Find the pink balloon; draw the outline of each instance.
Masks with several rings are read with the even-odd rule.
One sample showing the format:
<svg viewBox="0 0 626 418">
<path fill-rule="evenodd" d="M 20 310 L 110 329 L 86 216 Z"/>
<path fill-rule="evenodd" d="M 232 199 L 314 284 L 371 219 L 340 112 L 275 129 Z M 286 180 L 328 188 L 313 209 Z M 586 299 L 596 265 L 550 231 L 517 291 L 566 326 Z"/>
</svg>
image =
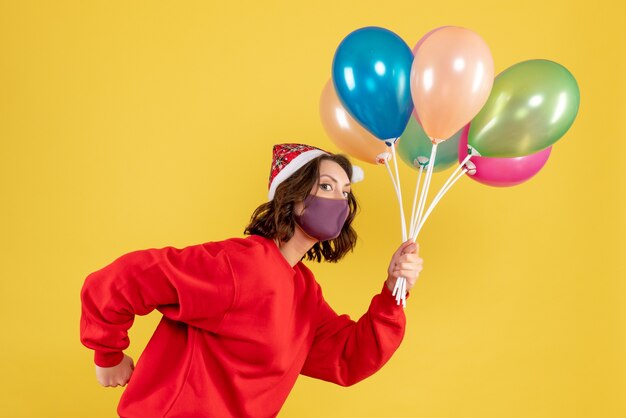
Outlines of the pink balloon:
<svg viewBox="0 0 626 418">
<path fill-rule="evenodd" d="M 503 158 L 493 157 L 472 156 L 470 160 L 476 167 L 476 171 L 474 175 L 467 175 L 472 179 L 480 183 L 497 187 L 506 187 L 518 185 L 528 180 L 538 173 L 546 163 L 550 155 L 552 147 L 549 147 L 536 153 L 520 157 Z M 467 124 L 464 128 L 459 141 L 459 164 L 463 161 L 468 154 L 468 135 L 470 124 Z"/>
<path fill-rule="evenodd" d="M 485 41 L 477 34 L 466 28 L 450 26 L 436 29 L 421 43 L 417 49 L 412 67 L 410 79 L 411 92 L 416 111 L 427 135 L 434 141 L 438 142 L 448 139 L 472 119 L 480 110 L 488 98 L 493 84 L 494 66 L 490 50 Z"/>
</svg>

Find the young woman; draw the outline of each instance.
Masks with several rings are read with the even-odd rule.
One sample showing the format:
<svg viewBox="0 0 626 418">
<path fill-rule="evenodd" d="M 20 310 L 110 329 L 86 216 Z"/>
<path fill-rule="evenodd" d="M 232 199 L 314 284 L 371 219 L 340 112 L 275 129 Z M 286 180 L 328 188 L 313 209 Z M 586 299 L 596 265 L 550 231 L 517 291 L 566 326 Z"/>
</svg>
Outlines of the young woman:
<svg viewBox="0 0 626 418">
<path fill-rule="evenodd" d="M 310 270 L 302 263 L 302 259 L 336 262 L 355 247 L 357 236 L 351 225 L 357 206 L 351 187 L 352 166 L 345 157 L 302 144 L 275 145 L 269 188 L 269 201 L 256 209 L 245 232 L 248 237 L 194 245 L 179 249 L 170 246 L 129 252 L 88 276 L 82 289 L 81 342 L 95 351 L 96 378 L 104 386 L 127 386 L 118 407 L 120 417 L 275 417 L 300 374 L 348 386 L 370 376 L 384 365 L 399 346 L 405 332 L 405 314 L 391 293 L 398 276 L 407 278 L 407 289 L 412 288 L 422 268 L 415 242 L 407 241 L 393 254 L 381 292 L 374 296 L 367 312 L 356 323 L 346 315 L 337 315 L 325 301 L 321 289 Z M 145 315 L 156 309 L 164 315 L 137 364 L 122 351 L 129 346 L 128 332 L 135 315 Z"/>
</svg>

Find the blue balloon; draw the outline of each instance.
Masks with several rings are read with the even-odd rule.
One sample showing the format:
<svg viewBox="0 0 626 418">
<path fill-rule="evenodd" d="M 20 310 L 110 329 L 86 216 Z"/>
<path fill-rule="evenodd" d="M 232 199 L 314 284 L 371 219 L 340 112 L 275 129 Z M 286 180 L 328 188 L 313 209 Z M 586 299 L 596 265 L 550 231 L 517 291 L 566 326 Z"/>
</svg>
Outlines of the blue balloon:
<svg viewBox="0 0 626 418">
<path fill-rule="evenodd" d="M 364 27 L 349 34 L 340 44 L 335 53 L 332 65 L 332 78 L 338 97 L 351 115 L 364 127 L 381 140 L 394 140 L 401 136 L 411 116 L 413 105 L 410 89 L 410 75 L 413 58 L 412 50 L 398 35 L 386 29 L 378 27 Z"/>
</svg>

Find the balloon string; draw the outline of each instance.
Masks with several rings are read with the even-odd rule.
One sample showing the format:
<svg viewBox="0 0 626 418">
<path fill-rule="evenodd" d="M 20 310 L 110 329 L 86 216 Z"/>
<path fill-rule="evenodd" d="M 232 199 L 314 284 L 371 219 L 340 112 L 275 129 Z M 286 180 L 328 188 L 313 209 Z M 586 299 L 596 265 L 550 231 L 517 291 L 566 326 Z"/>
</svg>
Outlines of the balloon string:
<svg viewBox="0 0 626 418">
<path fill-rule="evenodd" d="M 426 205 L 426 201 L 432 177 L 433 167 L 434 167 L 437 149 L 437 143 L 434 143 L 432 147 L 430 159 L 429 158 L 427 171 L 424 183 L 422 187 L 417 213 L 416 224 L 419 225 Z M 415 242 L 416 235 L 414 234 L 412 238 Z"/>
<path fill-rule="evenodd" d="M 406 221 L 404 213 L 403 201 L 402 194 L 399 171 L 398 166 L 396 155 L 395 147 L 392 143 L 392 145 L 388 147 L 391 148 L 392 154 L 395 170 L 397 186 L 398 194 L 398 200 L 400 208 L 401 219 L 402 235 L 403 242 L 407 241 L 407 236 Z"/>
<path fill-rule="evenodd" d="M 456 182 L 467 173 L 468 169 L 463 167 L 463 170 L 454 177 L 455 178 L 450 177 L 446 183 L 440 190 L 431 203 L 419 225 L 418 226 L 414 236 L 416 239 L 423 226 L 434 208 L 448 191 L 449 191 Z"/>
<path fill-rule="evenodd" d="M 432 174 L 431 170 L 434 166 L 432 158 L 433 156 L 433 152 L 437 152 L 433 144 L 433 148 L 431 148 L 431 156 L 428 162 L 425 179 L 420 194 L 419 202 L 417 210 L 416 219 L 414 220 L 415 224 L 416 227 L 421 219 L 424 208 L 426 204 L 428 189 L 429 188 Z"/>
<path fill-rule="evenodd" d="M 388 160 L 384 159 L 384 163 L 393 185 L 399 204 L 401 218 L 403 243 L 407 240 L 406 231 L 406 224 L 402 202 L 401 192 L 389 165 Z M 406 307 L 406 283 L 405 278 L 399 277 L 396 281 L 392 294 L 396 299 L 397 304 Z M 398 174 L 398 170 L 395 155 L 395 150 L 391 145 L 394 160 L 396 172 Z"/>
<path fill-rule="evenodd" d="M 428 168 L 426 171 L 426 176 L 420 197 L 419 205 L 417 211 L 417 219 L 419 220 L 426 205 L 426 197 L 428 194 L 428 190 L 433 173 L 433 168 L 435 164 L 435 158 L 437 154 L 437 143 L 434 143 L 430 154 L 430 158 L 428 161 Z M 406 280 L 404 277 L 400 277 L 396 280 L 396 284 L 392 294 L 396 296 L 396 301 L 399 305 L 402 301 L 402 306 L 406 308 Z M 413 225 L 414 224 L 420 221 L 412 221 Z M 412 241 L 416 241 L 414 237 Z"/>
<path fill-rule="evenodd" d="M 396 300 L 399 305 L 400 303 L 400 294 L 399 290 L 402 278 L 398 278 L 396 281 L 392 294 L 392 295 L 396 297 Z M 398 189 L 393 176 L 387 160 L 385 158 L 384 163 L 386 168 L 393 185 L 397 198 L 398 196 Z"/>
<path fill-rule="evenodd" d="M 406 308 L 406 279 L 403 277 L 399 277 L 396 281 L 392 295 L 395 296 L 396 301 L 397 305 L 403 304 L 401 305 Z"/>
<path fill-rule="evenodd" d="M 441 188 L 440 191 L 446 188 L 451 181 L 461 168 L 463 168 L 466 163 L 468 162 L 471 157 L 471 155 L 467 155 L 465 158 L 456 168 L 451 174 Z M 422 222 L 419 222 L 416 218 L 415 223 L 413 227 L 413 231 L 414 233 L 412 234 L 413 240 L 416 240 L 417 236 L 416 232 L 417 230 L 417 226 Z"/>
<path fill-rule="evenodd" d="M 398 187 L 392 173 L 391 169 L 387 160 L 385 160 L 384 164 L 391 179 L 397 199 L 400 200 L 400 194 L 398 188 Z M 403 215 L 401 212 L 401 221 L 403 224 Z"/>
<path fill-rule="evenodd" d="M 429 161 L 425 180 L 423 185 L 418 207 L 416 211 L 417 215 L 417 220 L 412 220 L 412 226 L 418 223 L 424 209 L 427 194 L 432 176 L 432 174 L 437 148 L 437 143 L 434 143 L 432 147 L 431 154 Z M 392 294 L 396 296 L 396 300 L 399 305 L 402 301 L 403 308 L 406 306 L 406 280 L 403 276 L 396 280 L 396 285 Z M 414 237 L 412 241 L 416 241 Z M 417 187 L 419 189 L 419 183 Z"/>
<path fill-rule="evenodd" d="M 414 235 L 416 211 L 417 207 L 417 201 L 418 193 L 422 176 L 424 166 L 420 164 L 419 170 L 417 178 L 414 196 L 412 207 L 412 211 L 410 223 L 410 234 L 411 238 Z"/>
<path fill-rule="evenodd" d="M 390 178 L 392 182 L 392 184 L 397 195 L 398 192 L 396 183 L 394 178 L 387 160 L 384 160 L 384 163 Z"/>
</svg>

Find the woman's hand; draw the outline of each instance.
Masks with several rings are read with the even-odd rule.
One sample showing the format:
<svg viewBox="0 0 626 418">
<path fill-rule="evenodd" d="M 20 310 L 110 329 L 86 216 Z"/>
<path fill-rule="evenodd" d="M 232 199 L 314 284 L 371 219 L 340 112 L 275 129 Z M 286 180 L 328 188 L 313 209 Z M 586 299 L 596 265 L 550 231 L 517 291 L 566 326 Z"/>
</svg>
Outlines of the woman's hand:
<svg viewBox="0 0 626 418">
<path fill-rule="evenodd" d="M 100 367 L 96 365 L 96 377 L 99 383 L 103 386 L 108 387 L 125 386 L 129 381 L 134 369 L 134 363 L 132 358 L 126 355 L 125 354 L 123 359 L 118 365 L 111 367 Z"/>
<path fill-rule="evenodd" d="M 390 291 L 393 291 L 396 281 L 400 277 L 404 277 L 406 280 L 406 290 L 408 291 L 414 286 L 423 267 L 423 261 L 418 255 L 419 246 L 411 240 L 408 240 L 401 245 L 396 251 L 392 257 L 391 261 L 388 268 L 388 277 L 386 281 L 386 284 Z"/>
</svg>

